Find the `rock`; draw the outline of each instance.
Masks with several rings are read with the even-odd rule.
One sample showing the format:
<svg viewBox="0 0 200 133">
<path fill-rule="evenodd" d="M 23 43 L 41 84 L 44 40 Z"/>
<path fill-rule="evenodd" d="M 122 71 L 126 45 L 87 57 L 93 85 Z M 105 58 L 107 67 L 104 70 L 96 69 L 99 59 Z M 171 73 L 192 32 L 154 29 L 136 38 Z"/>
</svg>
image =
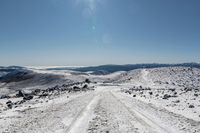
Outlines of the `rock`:
<svg viewBox="0 0 200 133">
<path fill-rule="evenodd" d="M 168 89 L 173 92 L 174 91 L 176 90 L 174 89 Z"/>
<path fill-rule="evenodd" d="M 39 98 L 46 97 L 50 94 L 44 93 L 40 95 L 39 94 Z"/>
<path fill-rule="evenodd" d="M 8 108 L 11 109 L 12 109 L 13 104 L 12 101 L 8 100 L 10 101 L 6 102 Z"/>
<path fill-rule="evenodd" d="M 40 93 L 42 91 L 39 89 L 37 89 L 33 91 L 33 94 L 36 95 Z"/>
<path fill-rule="evenodd" d="M 131 94 L 131 91 L 127 90 L 126 89 L 125 93 Z"/>
<path fill-rule="evenodd" d="M 153 95 L 153 92 L 149 92 L 150 95 Z"/>
<path fill-rule="evenodd" d="M 80 87 L 74 86 L 73 88 L 73 92 L 74 90 L 76 92 L 81 90 Z"/>
<path fill-rule="evenodd" d="M 190 88 L 185 87 L 184 89 L 186 92 L 191 91 L 193 90 Z"/>
<path fill-rule="evenodd" d="M 32 97 L 34 96 L 30 95 L 23 98 L 25 100 L 30 100 L 34 98 Z"/>
<path fill-rule="evenodd" d="M 8 104 L 7 103 L 7 107 L 10 109 L 12 109 L 12 105 L 13 107 L 12 103 Z"/>
<path fill-rule="evenodd" d="M 194 96 L 198 97 L 198 94 L 194 94 Z"/>
<path fill-rule="evenodd" d="M 136 97 L 136 95 L 133 95 L 133 97 Z"/>
<path fill-rule="evenodd" d="M 85 84 L 83 87 L 83 89 L 87 89 L 88 87 L 89 86 Z"/>
<path fill-rule="evenodd" d="M 180 103 L 180 100 L 176 100 L 176 101 L 173 102 L 175 103 Z"/>
<path fill-rule="evenodd" d="M 89 84 L 92 82 L 88 79 L 86 79 L 85 82 Z"/>
<path fill-rule="evenodd" d="M 13 102 L 9 100 L 9 101 L 6 102 L 6 104 L 9 104 Z"/>
<path fill-rule="evenodd" d="M 194 105 L 189 105 L 189 108 L 194 108 Z"/>
<path fill-rule="evenodd" d="M 1 97 L 0 95 L 0 99 L 9 99 L 11 97 L 7 95 L 2 95 Z"/>
<path fill-rule="evenodd" d="M 18 94 L 15 95 L 18 97 L 24 97 L 26 95 L 20 90 L 19 89 Z"/>
<path fill-rule="evenodd" d="M 171 95 L 165 94 L 163 97 L 163 99 L 167 99 L 171 97 Z"/>
<path fill-rule="evenodd" d="M 22 100 L 17 104 L 22 104 L 27 101 L 23 99 L 24 100 Z"/>
</svg>

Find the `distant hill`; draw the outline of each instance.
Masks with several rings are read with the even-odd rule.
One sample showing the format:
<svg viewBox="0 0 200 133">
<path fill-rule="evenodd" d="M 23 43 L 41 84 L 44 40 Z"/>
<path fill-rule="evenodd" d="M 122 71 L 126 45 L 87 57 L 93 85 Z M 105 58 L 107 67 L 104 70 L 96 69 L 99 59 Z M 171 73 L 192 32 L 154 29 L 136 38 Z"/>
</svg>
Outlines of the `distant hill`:
<svg viewBox="0 0 200 133">
<path fill-rule="evenodd" d="M 155 64 L 135 64 L 119 65 L 109 65 L 93 66 L 86 67 L 72 68 L 67 67 L 59 68 L 50 68 L 47 70 L 70 70 L 82 72 L 92 72 L 92 74 L 107 74 L 119 71 L 128 71 L 136 69 L 145 68 L 151 68 L 168 67 L 187 67 L 200 68 L 200 64 L 198 63 L 190 63 L 174 64 L 159 64 L 153 63 Z"/>
</svg>

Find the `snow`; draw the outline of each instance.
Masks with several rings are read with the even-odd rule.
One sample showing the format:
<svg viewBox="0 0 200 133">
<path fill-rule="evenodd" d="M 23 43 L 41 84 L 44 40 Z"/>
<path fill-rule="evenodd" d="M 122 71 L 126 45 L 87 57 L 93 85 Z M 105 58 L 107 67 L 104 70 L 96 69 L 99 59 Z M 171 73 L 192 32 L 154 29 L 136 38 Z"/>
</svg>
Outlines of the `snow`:
<svg viewBox="0 0 200 133">
<path fill-rule="evenodd" d="M 50 85 L 48 83 L 42 86 L 36 81 L 39 79 L 41 80 L 46 77 L 42 74 L 57 75 L 61 78 L 53 83 L 60 85 L 65 83 L 79 82 L 83 81 L 87 78 L 92 81 L 98 82 L 90 85 L 95 87 L 93 91 L 70 93 L 66 93 L 51 97 L 41 98 L 37 97 L 20 105 L 16 108 L 8 109 L 6 102 L 9 100 L 15 102 L 23 99 L 14 97 L 7 99 L 0 99 L 0 132 L 14 132 L 21 133 L 25 132 L 34 133 L 46 132 L 51 133 L 61 133 L 65 132 L 74 133 L 97 133 L 101 132 L 128 133 L 139 132 L 178 133 L 187 133 L 200 132 L 200 70 L 195 68 L 174 67 L 172 68 L 139 69 L 126 72 L 120 71 L 106 75 L 90 75 L 90 73 L 83 74 L 70 71 L 49 70 L 34 68 L 28 68 L 35 73 L 34 74 L 39 75 L 40 78 L 36 78 L 30 79 L 31 82 L 35 82 L 34 86 L 29 85 L 26 81 L 21 82 L 26 89 L 34 89 L 34 87 L 40 87 L 44 89 Z M 7 86 L 5 83 L 1 83 L 1 91 L 3 92 Z M 167 99 L 163 99 L 165 94 L 172 96 Z M 194 106 L 194 108 L 189 108 L 190 104 Z M 18 85 L 19 83 L 13 83 Z"/>
<path fill-rule="evenodd" d="M 94 108 L 98 101 L 98 96 L 94 97 L 86 107 L 81 113 L 80 115 L 76 120 L 68 131 L 70 133 L 80 132 L 85 133 L 87 132 L 87 128 L 86 130 L 85 127 L 88 127 L 91 114 L 93 113 Z"/>
</svg>

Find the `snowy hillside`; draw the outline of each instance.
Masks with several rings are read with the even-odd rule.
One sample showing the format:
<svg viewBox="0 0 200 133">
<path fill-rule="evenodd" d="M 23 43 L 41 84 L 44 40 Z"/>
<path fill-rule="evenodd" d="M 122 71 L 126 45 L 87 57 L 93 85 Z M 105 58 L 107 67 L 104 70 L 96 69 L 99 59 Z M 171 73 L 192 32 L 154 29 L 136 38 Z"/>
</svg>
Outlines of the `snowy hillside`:
<svg viewBox="0 0 200 133">
<path fill-rule="evenodd" d="M 144 69 L 139 69 L 127 72 L 128 73 L 124 73 L 113 79 L 113 82 L 120 83 L 128 83 L 136 85 L 140 85 L 148 87 L 167 88 L 172 88 L 174 87 L 179 88 L 190 87 L 195 88 L 200 88 L 200 69 L 195 68 L 179 67 L 167 67 L 165 68 Z"/>
<path fill-rule="evenodd" d="M 175 113 L 180 114 L 188 118 L 200 121 L 200 97 L 199 99 L 200 93 L 200 69 L 195 68 L 177 67 L 171 67 L 169 68 L 142 69 L 135 70 L 128 72 L 119 76 L 114 79 L 114 82 L 122 84 L 125 89 L 125 93 L 131 94 L 134 98 L 157 106 L 162 107 L 170 111 Z"/>
<path fill-rule="evenodd" d="M 0 92 L 1 92 L 0 96 L 5 94 L 12 93 L 18 90 L 29 90 L 40 89 L 50 87 L 57 85 L 63 84 L 67 84 L 84 81 L 85 79 L 86 78 L 82 76 L 77 74 L 70 74 L 73 72 L 66 72 L 58 71 L 60 72 L 54 71 L 47 71 L 38 69 L 34 69 L 17 67 L 5 67 L 2 69 L 0 69 Z"/>
</svg>

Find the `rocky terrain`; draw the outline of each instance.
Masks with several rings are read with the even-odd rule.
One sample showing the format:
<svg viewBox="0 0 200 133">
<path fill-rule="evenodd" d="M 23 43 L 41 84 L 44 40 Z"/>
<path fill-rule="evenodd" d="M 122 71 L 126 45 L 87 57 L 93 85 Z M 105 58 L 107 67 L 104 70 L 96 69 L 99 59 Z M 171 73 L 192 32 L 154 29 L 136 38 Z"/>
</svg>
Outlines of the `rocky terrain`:
<svg viewBox="0 0 200 133">
<path fill-rule="evenodd" d="M 188 67 L 168 67 L 144 69 L 137 69 L 129 71 L 118 71 L 107 74 L 95 74 L 92 72 L 81 72 L 69 70 L 28 68 L 14 67 L 1 69 L 0 82 L 1 86 L 0 103 L 0 132 L 9 133 L 19 132 L 20 133 L 36 133 L 40 132 L 57 133 L 67 132 L 72 133 L 97 133 L 101 132 L 110 133 L 120 133 L 145 132 L 172 133 L 176 132 L 191 133 L 200 132 L 200 69 Z"/>
<path fill-rule="evenodd" d="M 174 68 L 144 69 L 131 71 L 117 81 L 118 83 L 125 82 L 126 85 L 127 83 L 127 88 L 123 89 L 123 93 L 124 92 L 131 95 L 136 99 L 144 101 L 167 109 L 172 112 L 183 115 L 183 116 L 196 120 L 200 121 L 200 97 L 199 99 L 200 91 L 200 70 L 195 68 L 173 67 Z"/>
</svg>

